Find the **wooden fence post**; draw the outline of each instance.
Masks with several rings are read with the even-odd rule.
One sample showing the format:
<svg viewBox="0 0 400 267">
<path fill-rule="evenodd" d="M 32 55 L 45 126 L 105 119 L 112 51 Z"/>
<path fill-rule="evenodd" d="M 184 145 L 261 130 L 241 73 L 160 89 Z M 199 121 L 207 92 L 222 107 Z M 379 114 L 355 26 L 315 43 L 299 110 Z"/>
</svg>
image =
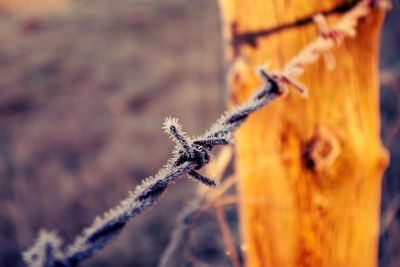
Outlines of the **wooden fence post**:
<svg viewBox="0 0 400 267">
<path fill-rule="evenodd" d="M 290 266 L 325 267 L 373 267 L 377 265 L 377 243 L 378 239 L 381 178 L 388 161 L 387 154 L 380 141 L 378 69 L 379 36 L 383 15 L 383 11 L 375 10 L 368 17 L 360 22 L 355 39 L 345 39 L 343 44 L 332 51 L 336 61 L 335 70 L 328 71 L 322 59 L 307 68 L 301 80 L 309 89 L 309 99 L 304 99 L 293 93 L 276 101 L 250 118 L 236 135 L 236 171 L 239 178 L 239 186 L 241 230 L 243 242 L 242 246 L 248 267 L 285 267 Z M 261 83 L 254 73 L 255 66 L 268 62 L 271 69 L 280 69 L 303 47 L 318 35 L 316 27 L 311 16 L 324 11 L 330 24 L 335 21 L 356 1 L 320 0 L 301 1 L 285 0 L 220 0 L 227 56 L 229 64 L 230 103 L 243 103 Z"/>
</svg>

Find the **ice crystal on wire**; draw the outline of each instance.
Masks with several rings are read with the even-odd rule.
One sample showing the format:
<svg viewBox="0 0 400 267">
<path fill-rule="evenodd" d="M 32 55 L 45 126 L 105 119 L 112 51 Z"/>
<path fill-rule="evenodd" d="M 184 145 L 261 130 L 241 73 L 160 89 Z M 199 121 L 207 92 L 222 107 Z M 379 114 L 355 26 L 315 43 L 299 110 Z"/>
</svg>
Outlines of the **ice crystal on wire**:
<svg viewBox="0 0 400 267">
<path fill-rule="evenodd" d="M 191 138 L 187 136 L 176 118 L 167 118 L 163 124 L 163 128 L 175 143 L 175 147 L 173 151 L 173 156 L 167 163 L 155 176 L 144 179 L 141 184 L 136 187 L 134 191 L 129 193 L 128 197 L 122 201 L 116 206 L 95 219 L 92 225 L 83 230 L 81 235 L 76 238 L 73 243 L 67 246 L 64 251 L 61 251 L 61 244 L 53 233 L 40 234 L 37 243 L 25 255 L 25 262 L 32 267 L 42 267 L 75 266 L 102 248 L 121 231 L 129 219 L 133 218 L 155 203 L 171 183 L 175 181 L 177 177 L 186 174 L 193 179 L 209 187 L 215 187 L 217 182 L 197 172 L 210 161 L 209 153 L 216 145 L 226 145 L 232 143 L 232 134 L 247 118 L 251 114 L 258 110 L 283 93 L 278 82 L 264 71 L 265 84 L 247 102 L 224 114 L 217 121 L 205 134 Z"/>
<path fill-rule="evenodd" d="M 36 244 L 30 249 L 23 253 L 23 259 L 29 266 L 34 267 L 48 267 L 57 266 L 57 258 L 62 258 L 61 248 L 62 242 L 56 233 L 52 232 L 49 232 L 42 230 L 39 234 Z M 58 265 L 59 266 L 63 265 Z"/>
</svg>

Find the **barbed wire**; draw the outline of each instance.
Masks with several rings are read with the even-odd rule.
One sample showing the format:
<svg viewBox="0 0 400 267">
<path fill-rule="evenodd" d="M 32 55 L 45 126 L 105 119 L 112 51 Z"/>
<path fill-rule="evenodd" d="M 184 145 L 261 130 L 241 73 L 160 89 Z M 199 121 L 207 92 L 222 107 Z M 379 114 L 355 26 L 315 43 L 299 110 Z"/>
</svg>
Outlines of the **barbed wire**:
<svg viewBox="0 0 400 267">
<path fill-rule="evenodd" d="M 35 245 L 23 254 L 26 265 L 33 267 L 69 267 L 76 266 L 84 260 L 92 256 L 117 236 L 129 220 L 137 216 L 157 201 L 167 188 L 171 184 L 181 175 L 186 174 L 197 181 L 211 187 L 216 187 L 216 182 L 212 179 L 208 178 L 197 172 L 210 161 L 209 153 L 216 145 L 227 145 L 232 143 L 233 139 L 232 135 L 249 116 L 279 97 L 287 93 L 288 86 L 297 90 L 305 97 L 307 92 L 304 86 L 295 79 L 303 73 L 305 66 L 316 61 L 321 54 L 325 53 L 333 47 L 341 43 L 345 36 L 353 37 L 356 32 L 355 27 L 359 19 L 366 17 L 372 9 L 378 6 L 387 6 L 388 1 L 363 0 L 342 17 L 336 25 L 330 28 L 325 28 L 318 38 L 306 47 L 286 65 L 282 72 L 268 72 L 262 67 L 257 70 L 264 82 L 264 83 L 247 102 L 222 115 L 212 127 L 202 135 L 190 138 L 183 131 L 177 119 L 168 117 L 165 121 L 163 129 L 167 132 L 175 143 L 175 147 L 173 151 L 173 156 L 167 163 L 155 176 L 147 178 L 125 199 L 116 206 L 94 220 L 92 225 L 83 230 L 82 234 L 76 238 L 74 242 L 63 249 L 61 238 L 54 232 L 41 231 Z M 319 25 L 324 22 L 319 18 Z"/>
<path fill-rule="evenodd" d="M 237 107 L 231 111 L 221 116 L 213 126 L 201 136 L 190 138 L 184 133 L 177 119 L 173 118 L 167 118 L 164 123 L 164 129 L 175 143 L 175 147 L 173 151 L 173 156 L 161 170 L 153 177 L 146 178 L 128 197 L 115 207 L 95 219 L 92 225 L 83 230 L 82 235 L 78 236 L 73 243 L 63 251 L 61 239 L 53 232 L 42 231 L 35 245 L 24 254 L 24 260 L 30 267 L 42 267 L 75 266 L 95 253 L 111 241 L 123 228 L 129 220 L 140 214 L 146 209 L 155 203 L 164 192 L 180 175 L 187 174 L 192 178 L 208 186 L 216 187 L 215 181 L 196 172 L 209 162 L 210 158 L 209 153 L 216 145 L 226 145 L 232 143 L 232 133 L 252 114 L 283 94 L 283 88 L 265 71 L 260 68 L 260 75 L 265 81 L 264 85 L 245 103 Z"/>
</svg>

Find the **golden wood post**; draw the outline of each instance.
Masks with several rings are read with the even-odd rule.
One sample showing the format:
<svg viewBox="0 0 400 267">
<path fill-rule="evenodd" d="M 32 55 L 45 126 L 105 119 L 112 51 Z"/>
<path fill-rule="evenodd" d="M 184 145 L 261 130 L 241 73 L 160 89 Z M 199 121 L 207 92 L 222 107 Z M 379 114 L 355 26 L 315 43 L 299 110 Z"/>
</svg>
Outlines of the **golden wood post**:
<svg viewBox="0 0 400 267">
<path fill-rule="evenodd" d="M 383 15 L 383 11 L 375 10 L 357 26 L 357 36 L 352 39 L 346 39 L 342 45 L 332 50 L 336 63 L 335 70 L 328 71 L 322 59 L 308 67 L 300 80 L 309 87 L 309 98 L 305 99 L 294 93 L 279 99 L 250 118 L 237 134 L 236 149 L 237 156 L 236 169 L 239 180 L 241 227 L 246 262 L 249 267 L 287 266 L 330 267 L 372 267 L 377 265 L 377 243 L 378 239 L 381 178 L 388 160 L 380 140 L 378 73 L 379 36 Z M 300 20 L 324 11 L 331 11 L 342 4 L 344 8 L 350 1 L 326 0 L 295 1 L 287 0 L 220 0 L 225 38 L 227 42 L 226 53 L 231 67 L 229 77 L 231 88 L 231 102 L 240 103 L 247 99 L 260 84 L 254 73 L 255 66 L 269 62 L 272 70 L 279 70 L 309 42 L 317 37 L 317 26 L 309 20 Z M 336 21 L 342 14 L 338 12 L 329 12 L 328 23 Z M 264 29 L 273 29 L 286 24 L 291 26 L 269 32 Z M 301 25 L 292 25 L 296 20 Z"/>
</svg>

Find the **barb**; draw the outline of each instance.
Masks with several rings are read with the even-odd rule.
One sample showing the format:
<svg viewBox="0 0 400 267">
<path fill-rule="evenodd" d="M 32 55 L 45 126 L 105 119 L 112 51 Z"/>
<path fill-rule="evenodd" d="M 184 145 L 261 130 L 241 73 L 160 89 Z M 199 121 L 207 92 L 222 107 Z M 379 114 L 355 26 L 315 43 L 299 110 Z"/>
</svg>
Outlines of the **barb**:
<svg viewBox="0 0 400 267">
<path fill-rule="evenodd" d="M 60 248 L 62 243 L 60 238 L 56 234 L 52 232 L 41 231 L 37 242 L 32 249 L 24 254 L 24 262 L 35 262 L 35 264 L 30 266 L 37 266 L 46 267 L 57 266 L 57 262 L 56 258 L 61 257 L 61 252 Z"/>
<path fill-rule="evenodd" d="M 31 249 L 24 253 L 25 262 L 32 267 L 55 267 L 61 266 L 68 267 L 75 266 L 84 260 L 90 257 L 110 242 L 123 228 L 128 221 L 141 213 L 156 202 L 170 184 L 174 182 L 180 175 L 187 174 L 199 182 L 212 187 L 217 186 L 215 181 L 196 172 L 209 162 L 210 158 L 209 153 L 215 145 L 225 145 L 232 142 L 232 134 L 247 118 L 251 114 L 265 106 L 283 93 L 283 89 L 277 81 L 265 71 L 261 70 L 265 83 L 253 96 L 249 101 L 222 116 L 204 135 L 192 138 L 187 137 L 177 119 L 167 118 L 163 127 L 174 141 L 175 145 L 173 156 L 167 163 L 155 176 L 145 179 L 128 197 L 115 207 L 111 209 L 102 216 L 96 218 L 91 226 L 83 230 L 82 235 L 77 237 L 74 242 L 63 251 L 60 249 L 61 241 L 55 234 L 51 234 L 58 242 L 48 242 L 48 235 L 40 234 L 37 243 Z"/>
</svg>

